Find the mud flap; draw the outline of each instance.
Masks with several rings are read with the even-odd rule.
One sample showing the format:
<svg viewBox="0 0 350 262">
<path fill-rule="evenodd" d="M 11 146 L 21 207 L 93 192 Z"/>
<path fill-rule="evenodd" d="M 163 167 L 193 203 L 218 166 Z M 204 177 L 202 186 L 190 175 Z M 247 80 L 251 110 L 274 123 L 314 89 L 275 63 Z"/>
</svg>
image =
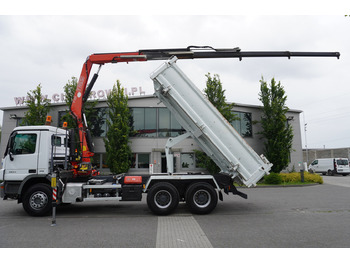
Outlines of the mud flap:
<svg viewBox="0 0 350 262">
<path fill-rule="evenodd" d="M 232 194 L 237 195 L 245 199 L 249 198 L 248 197 L 247 194 L 244 193 L 237 190 L 237 188 L 233 185 L 229 185 L 231 186 L 227 186 L 224 188 L 224 192 L 227 194 L 229 194 L 229 192 L 232 192 Z"/>
<path fill-rule="evenodd" d="M 223 195 L 221 191 L 219 191 L 219 200 L 222 201 L 223 201 Z"/>
</svg>

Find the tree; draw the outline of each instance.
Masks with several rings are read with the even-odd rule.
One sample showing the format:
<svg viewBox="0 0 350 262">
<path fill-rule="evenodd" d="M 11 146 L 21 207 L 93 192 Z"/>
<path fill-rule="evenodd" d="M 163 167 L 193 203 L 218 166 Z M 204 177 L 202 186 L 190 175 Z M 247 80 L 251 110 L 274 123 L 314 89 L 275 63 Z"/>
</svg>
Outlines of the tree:
<svg viewBox="0 0 350 262">
<path fill-rule="evenodd" d="M 205 95 L 208 99 L 218 110 L 225 118 L 229 122 L 231 123 L 238 118 L 233 112 L 234 103 L 228 104 L 226 101 L 225 91 L 222 86 L 219 75 L 215 73 L 214 77 L 211 77 L 210 73 L 206 74 L 207 79 L 206 83 L 206 87 L 204 90 Z M 203 152 L 195 149 L 196 161 L 199 166 L 207 169 L 210 174 L 220 173 L 220 169 L 212 159 Z"/>
<path fill-rule="evenodd" d="M 131 159 L 132 153 L 129 144 L 129 137 L 131 130 L 130 122 L 131 116 L 128 106 L 128 98 L 124 91 L 119 80 L 118 79 L 116 85 L 114 85 L 112 90 L 108 96 L 107 99 L 108 110 L 107 111 L 108 116 L 107 121 L 107 132 L 106 137 L 104 140 L 106 151 L 107 157 L 106 162 L 112 172 L 117 174 L 120 173 L 124 173 L 128 171 L 131 165 Z"/>
<path fill-rule="evenodd" d="M 261 84 L 259 98 L 263 105 L 261 123 L 263 131 L 259 133 L 265 138 L 264 145 L 264 153 L 267 158 L 273 165 L 271 172 L 279 173 L 282 170 L 288 166 L 290 154 L 292 149 L 293 133 L 292 126 L 288 123 L 286 115 L 288 108 L 285 104 L 287 99 L 284 88 L 279 81 L 277 84 L 274 78 L 272 78 L 269 88 L 262 77 Z"/>
<path fill-rule="evenodd" d="M 99 101 L 95 100 L 96 101 L 88 101 L 84 103 L 83 108 L 86 118 L 89 129 L 93 137 L 100 137 L 103 132 L 104 132 L 102 127 L 105 123 L 104 116 L 104 108 L 100 109 L 101 108 L 95 108 Z M 65 101 L 68 107 L 65 114 L 62 118 L 63 121 L 67 122 L 69 128 L 76 128 L 76 122 L 70 113 L 70 109 L 73 101 L 77 86 L 77 77 L 72 77 L 67 83 L 64 87 L 65 97 Z"/>
<path fill-rule="evenodd" d="M 71 81 L 69 79 L 67 83 L 64 87 L 65 97 L 65 101 L 68 107 L 68 109 L 66 109 L 66 113 L 62 118 L 63 121 L 67 122 L 68 129 L 69 128 L 77 128 L 76 121 L 75 121 L 70 113 L 70 108 L 72 104 L 74 97 L 75 92 L 77 87 L 77 78 L 72 76 Z"/>
<path fill-rule="evenodd" d="M 237 119 L 237 117 L 233 112 L 234 103 L 228 104 L 226 101 L 225 91 L 222 86 L 222 84 L 220 78 L 218 74 L 214 74 L 214 75 L 213 79 L 210 74 L 209 72 L 206 76 L 207 78 L 206 87 L 204 90 L 204 92 L 209 101 L 212 103 L 225 118 L 230 123 Z"/>
<path fill-rule="evenodd" d="M 39 84 L 36 89 L 27 92 L 27 96 L 26 105 L 28 106 L 28 110 L 25 113 L 25 115 L 23 119 L 22 125 L 43 125 L 45 124 L 47 115 L 50 109 L 49 107 L 50 105 L 49 99 L 43 97 L 41 84 Z"/>
</svg>

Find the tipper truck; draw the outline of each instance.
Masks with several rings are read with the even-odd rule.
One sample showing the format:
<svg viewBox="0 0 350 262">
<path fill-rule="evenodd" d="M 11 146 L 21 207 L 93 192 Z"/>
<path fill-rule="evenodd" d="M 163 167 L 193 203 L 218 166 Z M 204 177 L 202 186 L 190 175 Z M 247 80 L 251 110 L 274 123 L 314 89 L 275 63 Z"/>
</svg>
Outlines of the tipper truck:
<svg viewBox="0 0 350 262">
<path fill-rule="evenodd" d="M 71 113 L 79 127 L 75 130 L 53 127 L 48 125 L 38 126 L 24 126 L 15 128 L 10 135 L 0 171 L 0 194 L 3 199 L 16 199 L 28 214 L 34 216 L 44 216 L 60 204 L 93 201 L 140 201 L 145 194 L 149 210 L 158 215 L 167 215 L 174 211 L 180 201 L 185 201 L 191 212 L 198 214 L 208 214 L 216 207 L 218 199 L 223 200 L 223 193 L 232 193 L 247 199 L 247 195 L 237 190 L 234 180 L 249 187 L 254 186 L 264 175 L 269 174 L 272 165 L 263 155 L 259 156 L 243 139 L 179 68 L 176 64 L 177 59 L 217 58 L 268 57 L 313 56 L 340 57 L 339 52 L 241 52 L 240 48 L 226 49 L 216 49 L 206 46 L 202 47 L 191 46 L 180 49 L 161 49 L 141 50 L 137 52 L 121 53 L 93 54 L 89 56 L 83 66 L 71 108 Z M 136 176 L 125 174 L 114 174 L 110 176 L 102 176 L 91 165 L 90 158 L 94 155 L 93 146 L 83 111 L 83 107 L 98 76 L 98 71 L 92 78 L 88 86 L 87 84 L 93 64 L 101 66 L 106 63 L 147 61 L 150 60 L 168 60 L 151 74 L 156 95 L 166 105 L 186 131 L 183 135 L 169 138 L 165 148 L 168 171 L 163 174 L 147 174 Z M 202 149 L 221 169 L 220 174 L 186 173 L 174 173 L 172 147 L 188 137 L 192 137 Z M 78 133 L 78 141 L 75 141 L 75 133 Z"/>
</svg>

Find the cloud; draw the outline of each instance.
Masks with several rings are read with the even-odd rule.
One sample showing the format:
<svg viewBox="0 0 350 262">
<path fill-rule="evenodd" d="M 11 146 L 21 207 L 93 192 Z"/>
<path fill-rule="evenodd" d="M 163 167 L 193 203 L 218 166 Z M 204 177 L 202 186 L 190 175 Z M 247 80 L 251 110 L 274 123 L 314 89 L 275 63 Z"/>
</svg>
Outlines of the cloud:
<svg viewBox="0 0 350 262">
<path fill-rule="evenodd" d="M 72 76 L 78 77 L 86 57 L 93 53 L 135 51 L 141 49 L 164 48 L 181 48 L 190 45 L 208 45 L 218 48 L 233 48 L 238 46 L 244 51 L 339 51 L 342 59 L 330 58 L 248 58 L 239 61 L 235 59 L 199 60 L 179 61 L 179 65 L 182 69 L 199 88 L 203 89 L 205 84 L 205 74 L 209 72 L 219 74 L 224 85 L 228 99 L 233 102 L 258 104 L 259 81 L 263 75 L 267 82 L 273 77 L 284 85 L 287 91 L 289 107 L 305 111 L 306 122 L 310 116 L 310 127 L 319 107 L 331 113 L 333 104 L 348 104 L 348 70 L 350 66 L 350 34 L 349 36 L 350 19 L 340 15 L 336 16 L 211 16 L 204 15 L 190 16 L 171 16 L 167 15 L 147 16 L 0 16 L 0 49 L 2 53 L 0 63 L 0 89 L 3 93 L 0 97 L 0 107 L 14 106 L 13 97 L 24 96 L 41 82 L 44 93 L 51 95 L 60 91 Z M 95 90 L 111 88 L 118 78 L 125 87 L 142 86 L 148 93 L 152 93 L 153 84 L 148 75 L 163 62 L 154 61 L 143 63 L 117 64 L 106 64 L 102 69 Z M 339 145 L 350 146 L 349 140 L 345 139 L 337 143 L 333 142 L 329 145 Z M 342 130 L 348 128 L 348 124 L 345 120 L 342 124 Z M 326 123 L 322 129 L 330 131 Z M 315 103 L 327 98 L 326 102 Z M 336 117 L 340 112 L 334 112 Z M 342 99 L 333 95 L 340 95 Z M 350 112 L 346 107 L 345 112 Z"/>
</svg>

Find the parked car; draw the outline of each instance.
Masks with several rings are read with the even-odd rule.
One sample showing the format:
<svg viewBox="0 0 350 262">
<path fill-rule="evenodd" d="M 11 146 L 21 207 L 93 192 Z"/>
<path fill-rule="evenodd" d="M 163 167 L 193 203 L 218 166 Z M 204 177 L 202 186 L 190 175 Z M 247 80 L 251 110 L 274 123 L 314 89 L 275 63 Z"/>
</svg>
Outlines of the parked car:
<svg viewBox="0 0 350 262">
<path fill-rule="evenodd" d="M 315 159 L 309 166 L 309 171 L 313 173 L 321 173 L 324 175 L 329 175 L 331 176 L 336 174 L 340 174 L 344 176 L 350 174 L 349 160 L 346 158 L 323 158 L 321 159 Z"/>
</svg>

